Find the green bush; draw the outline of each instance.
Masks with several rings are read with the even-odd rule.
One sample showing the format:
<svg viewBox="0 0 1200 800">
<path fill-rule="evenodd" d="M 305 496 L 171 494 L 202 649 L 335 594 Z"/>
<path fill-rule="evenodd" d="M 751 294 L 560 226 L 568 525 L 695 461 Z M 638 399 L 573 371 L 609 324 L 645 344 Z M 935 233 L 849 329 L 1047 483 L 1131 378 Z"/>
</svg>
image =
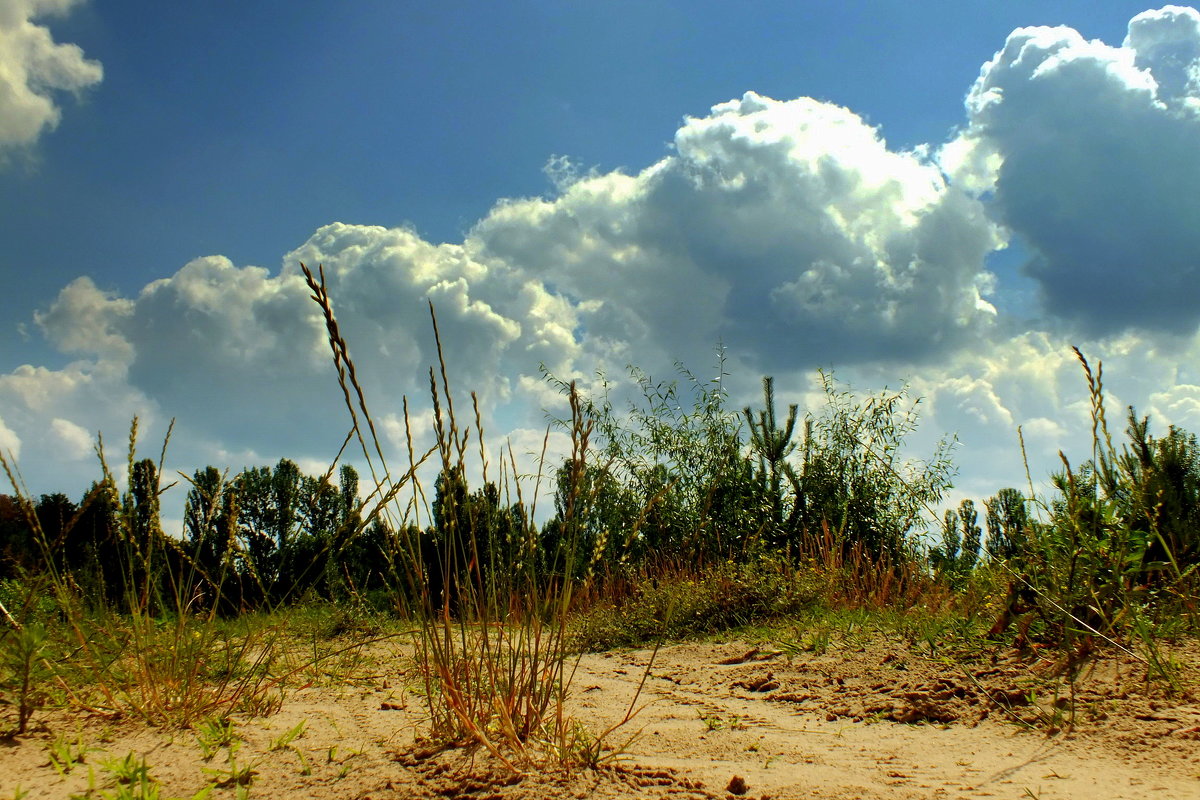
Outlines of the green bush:
<svg viewBox="0 0 1200 800">
<path fill-rule="evenodd" d="M 1010 608 L 1023 602 L 1022 610 L 1036 611 L 1036 623 L 1042 635 L 1078 655 L 1086 652 L 1095 637 L 1114 639 L 1133 633 L 1150 648 L 1154 646 L 1144 635 L 1151 624 L 1167 615 L 1195 615 L 1200 524 L 1200 452 L 1195 437 L 1174 428 L 1161 440 L 1150 435 L 1148 420 L 1128 409 L 1127 443 L 1118 450 L 1110 435 L 1105 410 L 1101 365 L 1094 373 L 1081 352 L 1076 351 L 1090 388 L 1093 452 L 1090 459 L 1075 467 L 1062 455 L 1063 469 L 1052 478 L 1056 493 L 1048 505 L 1046 522 L 1028 524 L 1025 549 L 1009 560 L 1014 569 Z"/>
<path fill-rule="evenodd" d="M 573 622 L 572 641 L 581 650 L 601 650 L 614 647 L 640 645 L 659 640 L 674 640 L 763 622 L 804 611 L 822 600 L 823 581 L 811 570 L 797 570 L 779 559 L 764 557 L 745 563 L 725 562 L 694 573 L 682 571 L 638 579 L 632 593 L 618 602 L 598 604 L 583 611 Z"/>
</svg>

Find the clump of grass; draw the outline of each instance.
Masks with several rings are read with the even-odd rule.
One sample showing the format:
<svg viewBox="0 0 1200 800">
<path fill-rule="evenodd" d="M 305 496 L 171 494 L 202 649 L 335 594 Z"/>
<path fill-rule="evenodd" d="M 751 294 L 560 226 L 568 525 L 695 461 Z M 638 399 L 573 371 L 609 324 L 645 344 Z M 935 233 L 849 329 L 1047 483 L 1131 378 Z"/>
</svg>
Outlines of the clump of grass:
<svg viewBox="0 0 1200 800">
<path fill-rule="evenodd" d="M 238 711 L 267 714 L 279 703 L 278 686 L 269 673 L 277 633 L 239 621 L 218 620 L 216 600 L 206 606 L 198 604 L 185 583 L 176 579 L 182 571 L 170 567 L 188 556 L 158 527 L 158 498 L 164 490 L 158 479 L 170 434 L 165 438 L 158 463 L 136 457 L 138 419 L 130 427 L 128 455 L 129 489 L 120 497 L 100 439 L 96 447 L 103 475 L 60 535 L 65 538 L 93 504 L 109 510 L 112 560 L 99 585 L 113 587 L 111 596 L 85 593 L 73 573 L 62 568 L 54 550 L 62 544 L 46 534 L 15 464 L 0 452 L 0 460 L 41 553 L 44 569 L 38 579 L 25 585 L 29 594 L 20 604 L 27 622 L 12 616 L 5 637 L 28 646 L 15 648 L 26 655 L 18 675 L 18 732 L 24 732 L 35 697 L 32 678 L 56 685 L 68 703 L 91 710 L 135 715 L 151 722 L 185 726 L 203 718 Z M 53 627 L 45 628 L 34 620 L 33 612 L 48 601 L 55 610 Z"/>
<path fill-rule="evenodd" d="M 145 756 L 136 756 L 132 752 L 119 759 L 110 759 L 102 765 L 116 783 L 115 789 L 98 791 L 91 786 L 85 795 L 71 795 L 72 800 L 87 798 L 98 796 L 104 800 L 173 800 L 162 796 L 162 785 L 152 774 Z M 210 783 L 194 794 L 189 800 L 202 800 L 210 796 L 217 783 Z M 238 797 L 245 797 L 244 792 L 239 792 Z"/>
<path fill-rule="evenodd" d="M 197 742 L 200 747 L 205 761 L 210 761 L 220 749 L 232 747 L 241 740 L 232 720 L 228 718 L 211 718 L 201 722 L 195 726 L 195 731 Z"/>
<path fill-rule="evenodd" d="M 47 745 L 47 753 L 52 767 L 62 776 L 70 774 L 77 765 L 85 763 L 88 752 L 92 749 L 83 742 L 83 737 L 80 732 L 73 741 L 61 734 Z"/>
<path fill-rule="evenodd" d="M 321 272 L 315 274 L 302 264 L 310 290 L 324 317 L 339 382 L 352 423 L 352 431 L 375 482 L 373 496 L 380 499 L 367 518 L 381 517 L 394 533 L 398 604 L 407 607 L 418 620 L 417 654 L 430 721 L 429 737 L 445 743 L 469 743 L 482 747 L 514 769 L 550 760 L 567 767 L 598 758 L 602 735 L 590 735 L 564 711 L 574 668 L 570 658 L 568 626 L 576 585 L 572 577 L 583 550 L 573 540 L 575 511 L 567 512 L 557 569 L 545 570 L 539 562 L 539 534 L 533 522 L 536 488 L 528 504 L 511 449 L 500 462 L 500 486 L 488 484 L 489 465 L 478 399 L 472 394 L 473 419 L 467 426 L 460 425 L 432 303 L 430 309 L 439 367 L 428 370 L 435 446 L 419 458 L 414 451 L 407 400 L 403 402 L 408 445 L 408 470 L 395 476 L 380 443 Z M 572 391 L 571 458 L 567 508 L 583 508 L 591 427 Z M 435 506 L 427 515 L 436 525 L 425 531 L 416 524 L 427 497 L 417 477 L 419 467 L 434 453 L 439 463 Z M 468 493 L 465 481 L 472 438 L 487 491 Z M 500 496 L 509 498 L 509 511 L 501 512 Z"/>
<path fill-rule="evenodd" d="M 667 565 L 627 578 L 628 588 L 617 600 L 598 598 L 576 614 L 571 625 L 571 646 L 584 651 L 597 651 L 615 647 L 646 645 L 663 640 L 676 640 L 750 625 L 765 624 L 802 613 L 823 601 L 821 580 L 813 570 L 794 568 L 781 559 L 765 557 L 746 563 L 730 561 L 700 569 L 679 564 Z"/>
</svg>

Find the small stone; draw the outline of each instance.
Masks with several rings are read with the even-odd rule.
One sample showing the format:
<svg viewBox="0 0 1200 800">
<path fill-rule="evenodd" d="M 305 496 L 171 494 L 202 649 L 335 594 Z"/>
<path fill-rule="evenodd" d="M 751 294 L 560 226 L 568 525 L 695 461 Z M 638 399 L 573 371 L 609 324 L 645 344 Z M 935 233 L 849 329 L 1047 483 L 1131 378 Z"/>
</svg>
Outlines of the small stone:
<svg viewBox="0 0 1200 800">
<path fill-rule="evenodd" d="M 734 774 L 725 790 L 731 794 L 738 795 L 743 795 L 747 793 L 748 789 L 747 783 L 743 777 Z"/>
</svg>

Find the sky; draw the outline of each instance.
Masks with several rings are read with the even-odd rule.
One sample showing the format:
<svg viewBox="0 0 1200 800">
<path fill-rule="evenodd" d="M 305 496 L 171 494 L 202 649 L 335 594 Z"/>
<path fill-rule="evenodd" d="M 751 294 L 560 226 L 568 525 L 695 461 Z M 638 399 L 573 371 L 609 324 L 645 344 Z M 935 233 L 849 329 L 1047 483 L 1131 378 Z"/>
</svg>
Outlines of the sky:
<svg viewBox="0 0 1200 800">
<path fill-rule="evenodd" d="M 335 308 L 388 447 L 404 452 L 403 395 L 418 443 L 430 441 L 427 367 L 436 360 L 426 303 L 434 302 L 459 406 L 476 390 L 490 446 L 509 443 L 518 456 L 540 449 L 548 417 L 565 413 L 541 367 L 594 393 L 605 375 L 621 389 L 628 364 L 670 381 L 678 361 L 710 379 L 718 345 L 725 349 L 731 409 L 761 401 L 760 376 L 775 376 L 778 401 L 819 411 L 818 369 L 830 370 L 861 394 L 908 385 L 923 413 L 911 455 L 928 455 L 942 434 L 958 435 L 955 500 L 1028 485 L 1018 426 L 1034 484 L 1041 487 L 1063 453 L 1075 464 L 1091 455 L 1088 390 L 1071 346 L 1102 364 L 1114 434 L 1132 404 L 1160 435 L 1172 424 L 1200 432 L 1200 11 L 1122 2 L 659 2 L 260 2 L 148 3 L 125 0 L 0 0 L 0 440 L 32 492 L 80 494 L 97 475 L 96 434 L 118 464 L 135 414 L 142 454 L 156 458 L 173 418 L 165 470 L 240 469 L 290 457 L 311 473 L 322 473 L 348 429 L 319 314 L 303 284 L 298 264 L 324 265 Z M 163 499 L 167 519 L 182 516 L 182 494 Z"/>
</svg>

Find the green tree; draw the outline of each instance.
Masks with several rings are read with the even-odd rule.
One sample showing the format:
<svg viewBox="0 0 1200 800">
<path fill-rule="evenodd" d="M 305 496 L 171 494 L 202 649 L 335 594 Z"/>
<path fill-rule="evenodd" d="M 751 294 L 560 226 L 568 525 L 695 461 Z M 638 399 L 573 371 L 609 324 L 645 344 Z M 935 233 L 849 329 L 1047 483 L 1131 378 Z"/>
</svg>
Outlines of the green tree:
<svg viewBox="0 0 1200 800">
<path fill-rule="evenodd" d="M 723 351 L 718 351 L 717 377 L 710 381 L 701 380 L 678 362 L 675 367 L 683 380 L 656 381 L 647 373 L 630 365 L 629 374 L 640 395 L 623 414 L 613 406 L 607 381 L 599 398 L 579 398 L 583 415 L 593 427 L 598 448 L 592 463 L 601 465 L 627 493 L 620 503 L 630 503 L 638 510 L 626 523 L 638 526 L 631 539 L 629 527 L 614 533 L 613 541 L 629 539 L 636 548 L 657 558 L 708 561 L 743 554 L 747 531 L 741 525 L 761 526 L 746 513 L 738 513 L 733 502 L 752 491 L 741 439 L 742 414 L 728 410 Z M 546 378 L 568 396 L 573 386 L 546 373 Z M 681 383 L 690 387 L 690 401 L 684 394 Z M 558 423 L 566 428 L 571 424 L 564 420 Z"/>
<path fill-rule="evenodd" d="M 431 509 L 433 526 L 423 538 L 422 562 L 429 588 L 431 608 L 453 616 L 458 614 L 461 599 L 462 578 L 468 566 L 471 529 L 468 504 L 468 490 L 465 478 L 458 467 L 450 466 L 441 471 L 435 481 L 435 494 Z"/>
<path fill-rule="evenodd" d="M 343 464 L 339 472 L 339 489 L 341 501 L 340 510 L 341 515 L 338 524 L 338 528 L 342 533 L 342 538 L 347 539 L 356 535 L 363 527 L 360 503 L 358 497 L 360 479 L 356 469 L 348 464 Z"/>
<path fill-rule="evenodd" d="M 296 506 L 297 527 L 280 546 L 280 577 L 277 588 L 278 600 L 296 599 L 313 590 L 326 597 L 330 594 L 331 577 L 329 573 L 334 552 L 338 547 L 339 530 L 344 517 L 342 494 L 326 477 L 305 476 L 300 476 Z"/>
<path fill-rule="evenodd" d="M 930 554 L 930 560 L 935 570 L 941 573 L 954 573 L 958 566 L 962 542 L 962 535 L 958 513 L 953 509 L 945 510 L 941 527 L 941 544 L 933 548 Z"/>
<path fill-rule="evenodd" d="M 1026 549 L 1032 524 L 1023 494 L 1015 488 L 1004 488 L 991 498 L 985 501 L 987 534 L 987 551 L 991 557 L 1006 560 L 1017 558 Z"/>
<path fill-rule="evenodd" d="M 644 540 L 640 532 L 644 522 L 638 503 L 610 470 L 601 465 L 567 458 L 555 473 L 555 517 L 544 529 L 542 536 L 543 566 L 554 573 L 580 578 L 588 574 L 621 568 L 644 557 Z"/>
<path fill-rule="evenodd" d="M 774 395 L 774 378 L 763 377 L 764 409 L 758 412 L 757 421 L 750 407 L 743 409 L 749 426 L 751 451 L 758 463 L 758 471 L 755 480 L 760 500 L 760 506 L 769 527 L 771 543 L 777 546 L 783 544 L 788 529 L 794 527 L 800 506 L 794 502 L 794 494 L 800 485 L 800 478 L 788 460 L 798 447 L 793 438 L 797 420 L 798 404 L 790 404 L 784 425 L 779 426 L 777 422 Z M 791 513 L 785 525 L 784 514 L 789 505 Z M 786 477 L 788 484 L 786 490 L 783 482 Z M 788 494 L 793 497 L 789 503 Z"/>
<path fill-rule="evenodd" d="M 157 542 L 162 533 L 160 518 L 160 490 L 157 466 L 151 459 L 142 459 L 134 463 L 130 483 L 130 488 L 132 503 L 132 525 L 131 532 L 135 541 L 149 552 Z"/>
<path fill-rule="evenodd" d="M 962 527 L 961 550 L 958 559 L 959 570 L 963 573 L 969 573 L 974 569 L 979 557 L 982 531 L 978 524 L 978 514 L 973 501 L 969 499 L 963 499 L 960 504 L 958 511 L 958 517 Z"/>
<path fill-rule="evenodd" d="M 1117 460 L 1116 469 L 1108 471 L 1105 489 L 1109 495 L 1129 498 L 1123 516 L 1127 525 L 1145 530 L 1148 534 L 1144 559 L 1147 570 L 1158 579 L 1164 576 L 1181 576 L 1200 561 L 1200 446 L 1195 435 L 1173 426 L 1169 427 L 1167 436 L 1157 439 L 1150 434 L 1148 417 L 1139 419 L 1131 406 L 1128 410 L 1127 434 L 1129 445 Z"/>
<path fill-rule="evenodd" d="M 126 576 L 126 601 L 140 609 L 155 615 L 170 607 L 163 593 L 171 586 L 178 587 L 182 572 L 179 564 L 168 556 L 167 546 L 160 522 L 160 498 L 161 490 L 157 465 L 150 459 L 141 459 L 132 464 L 128 490 L 122 502 L 120 530 L 125 533 L 123 571 Z"/>
<path fill-rule="evenodd" d="M 66 554 L 69 550 L 67 541 L 75 518 L 79 510 L 78 506 L 64 494 L 60 493 L 42 494 L 36 505 L 36 516 L 50 554 L 56 558 L 59 568 L 63 568 Z"/>
<path fill-rule="evenodd" d="M 893 393 L 885 390 L 862 401 L 848 389 L 838 387 L 830 373 L 820 372 L 826 402 L 818 413 L 807 416 L 796 495 L 798 526 L 812 537 L 828 524 L 845 550 L 860 548 L 870 557 L 907 558 L 912 544 L 911 533 L 927 526 L 926 511 L 937 506 L 955 470 L 949 456 L 954 440 L 941 439 L 931 457 L 923 460 L 902 458 L 907 438 L 917 429 L 919 399 L 910 399 L 907 387 Z"/>
<path fill-rule="evenodd" d="M 129 548 L 120 535 L 120 497 L 116 485 L 106 478 L 92 484 L 81 503 L 80 510 L 72 529 L 73 544 L 70 549 L 69 564 L 86 596 L 105 599 L 109 604 L 120 605 L 124 600 L 130 587 L 126 585 Z"/>
<path fill-rule="evenodd" d="M 14 576 L 22 571 L 35 569 L 42 561 L 41 551 L 35 540 L 34 532 L 26 516 L 24 508 L 17 498 L 4 494 L 0 494 L 0 579 Z"/>
<path fill-rule="evenodd" d="M 225 481 L 225 476 L 211 465 L 194 473 L 185 503 L 184 516 L 184 531 L 187 553 L 191 556 L 196 574 L 193 582 L 206 593 L 224 594 L 226 578 L 230 571 L 231 547 L 237 523 L 229 517 L 235 515 L 236 502 L 233 497 L 234 487 Z"/>
<path fill-rule="evenodd" d="M 241 555 L 238 572 L 243 602 L 254 606 L 262 601 L 266 588 L 273 584 L 277 574 L 278 564 L 277 544 L 274 535 L 277 530 L 275 497 L 271 470 L 268 466 L 243 469 L 234 480 L 238 507 L 237 526 Z"/>
<path fill-rule="evenodd" d="M 274 529 L 273 534 L 278 551 L 284 551 L 297 527 L 301 497 L 301 484 L 303 476 L 298 466 L 292 461 L 286 458 L 280 460 L 273 471 L 271 479 L 274 503 Z"/>
<path fill-rule="evenodd" d="M 421 568 L 429 589 L 431 607 L 451 614 L 500 612 L 508 607 L 510 595 L 517 585 L 516 571 L 521 564 L 520 553 L 522 546 L 528 541 L 525 515 L 514 507 L 503 503 L 499 488 L 491 481 L 472 493 L 459 466 L 450 466 L 442 471 L 435 482 L 435 495 L 432 507 L 433 526 L 420 539 Z"/>
</svg>

